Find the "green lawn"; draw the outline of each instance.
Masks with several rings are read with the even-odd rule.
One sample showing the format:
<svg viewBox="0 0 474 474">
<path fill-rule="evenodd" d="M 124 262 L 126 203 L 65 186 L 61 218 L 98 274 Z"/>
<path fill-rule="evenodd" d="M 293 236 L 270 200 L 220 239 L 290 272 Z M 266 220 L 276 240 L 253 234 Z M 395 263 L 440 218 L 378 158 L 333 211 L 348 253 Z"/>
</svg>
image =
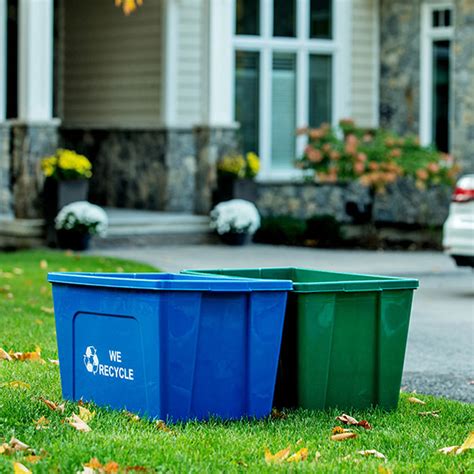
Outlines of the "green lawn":
<svg viewBox="0 0 474 474">
<path fill-rule="evenodd" d="M 82 465 L 95 456 L 103 463 L 113 460 L 123 466 L 145 466 L 152 472 L 175 472 L 272 471 L 276 467 L 265 465 L 264 447 L 274 452 L 292 445 L 293 451 L 306 446 L 309 450 L 308 460 L 296 464 L 282 463 L 278 469 L 332 472 L 474 472 L 473 450 L 458 456 L 446 456 L 436 451 L 442 447 L 461 444 L 474 427 L 474 407 L 470 405 L 427 396 L 417 395 L 428 403 L 424 406 L 411 404 L 407 401 L 408 395 L 402 394 L 399 409 L 389 414 L 376 410 L 349 413 L 359 419 L 367 419 L 374 428 L 369 431 L 357 427 L 358 438 L 340 442 L 330 440 L 332 428 L 337 424 L 334 417 L 341 412 L 288 411 L 286 418 L 257 421 L 191 423 L 172 426 L 172 433 L 157 429 L 154 423 L 143 420 L 135 421 L 123 413 L 91 407 L 98 412 L 89 424 L 93 431 L 87 433 L 79 432 L 63 422 L 65 417 L 78 412 L 77 404 L 67 402 L 64 414 L 49 410 L 39 397 L 59 402 L 61 398 L 59 368 L 47 360 L 57 358 L 54 323 L 50 288 L 46 280 L 47 271 L 55 270 L 84 271 L 149 271 L 149 267 L 140 264 L 102 258 L 82 257 L 46 251 L 40 252 L 0 253 L 0 347 L 8 351 L 34 351 L 40 345 L 45 365 L 38 362 L 0 362 L 0 445 L 13 436 L 28 444 L 44 457 L 34 465 L 26 460 L 26 453 L 0 454 L 0 473 L 13 472 L 13 461 L 20 461 L 35 473 L 48 472 L 74 473 L 82 470 Z M 375 449 L 387 456 L 387 461 L 360 456 L 358 450 Z M 33 422 L 43 416 L 50 420 L 49 429 L 37 430 Z M 440 417 L 421 417 L 418 412 L 440 410 Z M 28 383 L 30 388 L 16 388 L 8 385 L 12 380 Z M 322 454 L 319 460 L 314 461 L 317 450 Z"/>
</svg>

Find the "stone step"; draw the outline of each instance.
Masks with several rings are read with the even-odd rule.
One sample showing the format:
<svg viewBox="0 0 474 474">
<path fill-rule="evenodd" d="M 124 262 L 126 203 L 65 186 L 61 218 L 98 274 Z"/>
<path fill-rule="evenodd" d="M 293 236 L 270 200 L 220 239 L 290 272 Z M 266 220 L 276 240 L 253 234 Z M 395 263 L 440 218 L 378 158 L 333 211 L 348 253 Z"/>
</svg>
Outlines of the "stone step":
<svg viewBox="0 0 474 474">
<path fill-rule="evenodd" d="M 92 248 L 105 248 L 115 246 L 138 245 L 172 245 L 208 243 L 212 243 L 215 238 L 209 227 L 209 217 L 183 213 L 179 213 L 109 208 L 105 208 L 109 221 L 108 233 L 105 238 L 94 237 L 91 244 Z"/>
</svg>

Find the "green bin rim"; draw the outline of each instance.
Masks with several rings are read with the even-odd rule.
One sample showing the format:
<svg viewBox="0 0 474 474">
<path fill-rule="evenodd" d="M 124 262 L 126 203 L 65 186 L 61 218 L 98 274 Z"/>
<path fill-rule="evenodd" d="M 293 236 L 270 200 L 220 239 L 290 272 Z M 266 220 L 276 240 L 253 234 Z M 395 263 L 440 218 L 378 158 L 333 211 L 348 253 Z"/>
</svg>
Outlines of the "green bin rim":
<svg viewBox="0 0 474 474">
<path fill-rule="evenodd" d="M 412 278 L 407 278 L 366 274 L 337 272 L 301 267 L 261 267 L 259 268 L 231 268 L 209 269 L 190 269 L 182 270 L 181 273 L 188 274 L 210 274 L 226 276 L 234 278 L 248 278 L 250 277 L 246 276 L 229 275 L 228 272 L 235 272 L 258 271 L 260 274 L 262 270 L 287 271 L 294 271 L 301 270 L 327 274 L 342 275 L 347 276 L 347 280 L 340 280 L 332 282 L 297 282 L 293 281 L 293 288 L 292 292 L 301 293 L 342 292 L 382 291 L 385 290 L 413 290 L 419 288 L 419 280 Z M 257 275 L 250 278 L 259 278 Z M 358 279 L 351 279 L 351 276 Z M 274 277 L 271 279 L 279 279 Z"/>
</svg>

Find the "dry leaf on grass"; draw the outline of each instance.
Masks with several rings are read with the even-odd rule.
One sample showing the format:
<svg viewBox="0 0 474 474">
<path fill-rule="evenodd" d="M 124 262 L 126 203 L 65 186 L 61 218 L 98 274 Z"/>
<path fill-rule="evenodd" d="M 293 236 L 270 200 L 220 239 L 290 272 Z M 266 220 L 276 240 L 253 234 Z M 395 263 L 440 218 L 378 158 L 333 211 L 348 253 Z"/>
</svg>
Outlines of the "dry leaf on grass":
<svg viewBox="0 0 474 474">
<path fill-rule="evenodd" d="M 50 314 L 54 314 L 54 308 L 43 306 L 40 307 L 41 311 L 43 311 L 45 313 Z"/>
<path fill-rule="evenodd" d="M 287 462 L 299 462 L 304 461 L 307 459 L 308 455 L 308 448 L 302 448 L 296 452 L 289 457 L 288 456 Z"/>
<path fill-rule="evenodd" d="M 174 431 L 168 427 L 164 421 L 162 420 L 157 420 L 155 424 L 156 428 L 160 431 L 167 432 L 167 433 L 174 434 Z"/>
<path fill-rule="evenodd" d="M 438 418 L 439 416 L 440 410 L 437 410 L 433 411 L 419 412 L 418 415 L 427 417 L 431 416 L 432 417 Z"/>
<path fill-rule="evenodd" d="M 48 360 L 49 362 L 54 365 L 59 366 L 59 360 L 49 359 Z"/>
<path fill-rule="evenodd" d="M 129 418 L 130 420 L 131 421 L 136 422 L 140 421 L 140 417 L 137 415 L 133 413 L 129 412 L 125 410 L 123 412 L 125 416 Z"/>
<path fill-rule="evenodd" d="M 59 404 L 57 404 L 49 400 L 42 397 L 41 396 L 39 400 L 41 401 L 49 408 L 53 411 L 57 411 L 63 413 L 64 413 L 65 407 L 65 403 Z"/>
<path fill-rule="evenodd" d="M 331 436 L 331 440 L 336 441 L 342 441 L 357 437 L 357 433 L 349 432 L 344 432 L 346 433 L 342 433 L 336 434 Z"/>
<path fill-rule="evenodd" d="M 352 430 L 343 428 L 340 426 L 335 426 L 332 430 L 332 434 L 334 435 L 336 434 L 343 433 L 352 432 Z"/>
<path fill-rule="evenodd" d="M 410 397 L 407 399 L 409 403 L 415 404 L 426 405 L 426 402 L 423 401 L 415 397 Z"/>
<path fill-rule="evenodd" d="M 371 456 L 382 459 L 386 460 L 386 456 L 381 453 L 373 449 L 369 449 L 371 450 L 366 450 L 358 451 L 357 453 L 363 456 Z"/>
<path fill-rule="evenodd" d="M 9 442 L 10 443 L 2 443 L 0 446 L 0 454 L 5 454 L 7 455 L 12 454 L 16 452 L 21 451 L 33 452 L 33 450 L 26 444 L 22 442 L 16 438 L 12 437 Z"/>
<path fill-rule="evenodd" d="M 368 421 L 367 420 L 363 420 L 359 421 L 352 417 L 346 414 L 342 414 L 342 415 L 336 417 L 336 420 L 348 425 L 353 425 L 360 426 L 366 429 L 372 429 L 372 427 Z"/>
<path fill-rule="evenodd" d="M 78 431 L 85 432 L 89 432 L 92 430 L 91 429 L 88 424 L 83 421 L 79 416 L 73 413 L 71 417 L 65 418 L 67 423 Z"/>
<path fill-rule="evenodd" d="M 24 459 L 26 462 L 34 464 L 44 459 L 45 455 L 28 455 L 30 456 L 26 456 Z"/>
<path fill-rule="evenodd" d="M 12 273 L 16 275 L 22 275 L 24 272 L 25 271 L 21 268 L 15 267 L 14 269 L 13 267 Z"/>
<path fill-rule="evenodd" d="M 79 415 L 78 413 L 79 418 L 83 420 L 86 423 L 93 419 L 96 413 L 95 411 L 93 412 L 92 412 L 85 407 L 83 406 L 79 406 Z"/>
<path fill-rule="evenodd" d="M 271 418 L 274 419 L 285 419 L 287 418 L 287 414 L 281 411 L 276 408 L 273 408 L 271 412 Z"/>
<path fill-rule="evenodd" d="M 48 262 L 44 259 L 42 259 L 39 264 L 41 269 L 47 269 L 48 267 Z"/>
<path fill-rule="evenodd" d="M 281 450 L 274 454 L 272 454 L 270 450 L 267 448 L 265 448 L 265 462 L 268 464 L 277 463 L 281 463 L 286 460 L 289 456 L 290 455 L 291 447 L 289 446 L 286 448 Z"/>
<path fill-rule="evenodd" d="M 35 423 L 36 430 L 42 430 L 47 429 L 49 428 L 50 420 L 43 416 L 41 416 L 38 420 L 34 420 L 34 425 Z"/>
<path fill-rule="evenodd" d="M 316 462 L 318 462 L 321 457 L 321 454 L 318 450 L 316 453 L 313 461 Z"/>
<path fill-rule="evenodd" d="M 22 381 L 10 381 L 12 382 L 7 382 L 0 385 L 0 387 L 9 387 L 17 389 L 23 389 L 28 390 L 32 387 L 27 383 Z"/>
<path fill-rule="evenodd" d="M 33 472 L 31 471 L 21 463 L 19 462 L 14 462 L 13 465 L 14 471 L 13 469 L 14 474 L 18 474 L 31 473 Z"/>
<path fill-rule="evenodd" d="M 93 458 L 88 462 L 83 465 L 84 470 L 77 474 L 113 474 L 121 472 L 127 472 L 131 470 L 140 471 L 147 471 L 147 468 L 142 467 L 138 466 L 122 468 L 118 463 L 114 461 L 110 461 L 103 465 L 97 458 Z"/>
<path fill-rule="evenodd" d="M 2 348 L 0 348 L 0 360 L 12 361 L 13 360 L 9 353 L 7 352 Z"/>
<path fill-rule="evenodd" d="M 393 471 L 385 466 L 383 465 L 379 465 L 377 470 L 379 474 L 393 474 Z"/>
<path fill-rule="evenodd" d="M 462 445 L 458 446 L 452 446 L 439 449 L 438 451 L 444 454 L 448 454 L 459 455 L 466 451 L 470 449 L 474 449 L 474 431 L 471 431 L 467 438 L 465 440 Z"/>
</svg>

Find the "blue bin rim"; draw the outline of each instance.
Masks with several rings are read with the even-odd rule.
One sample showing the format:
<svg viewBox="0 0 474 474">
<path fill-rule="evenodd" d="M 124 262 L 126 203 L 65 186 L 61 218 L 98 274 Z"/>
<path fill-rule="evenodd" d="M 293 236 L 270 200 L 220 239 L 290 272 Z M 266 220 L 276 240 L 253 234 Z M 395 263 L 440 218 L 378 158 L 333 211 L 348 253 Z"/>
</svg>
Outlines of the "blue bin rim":
<svg viewBox="0 0 474 474">
<path fill-rule="evenodd" d="M 48 282 L 55 284 L 76 285 L 81 286 L 115 288 L 160 291 L 196 291 L 231 292 L 270 291 L 291 291 L 294 284 L 289 280 L 264 280 L 245 278 L 234 278 L 225 276 L 203 275 L 186 275 L 178 273 L 103 273 L 81 272 L 48 272 Z"/>
</svg>

